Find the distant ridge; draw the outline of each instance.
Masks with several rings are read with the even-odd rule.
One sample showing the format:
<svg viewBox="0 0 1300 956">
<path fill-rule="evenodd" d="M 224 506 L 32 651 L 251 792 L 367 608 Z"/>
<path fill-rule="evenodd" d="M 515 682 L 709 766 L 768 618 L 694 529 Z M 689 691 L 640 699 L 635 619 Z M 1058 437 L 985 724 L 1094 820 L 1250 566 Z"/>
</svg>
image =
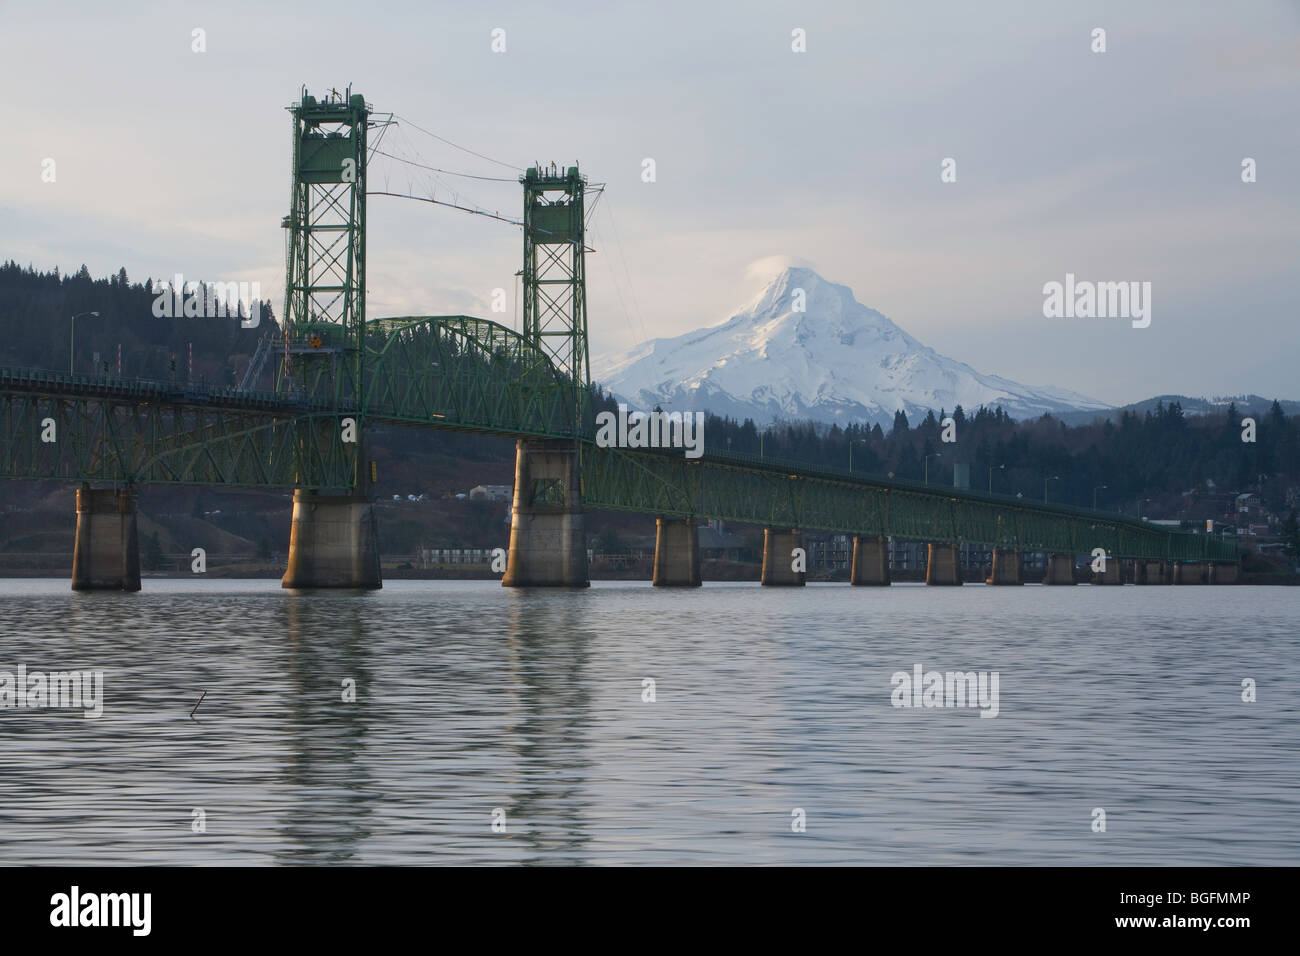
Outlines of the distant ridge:
<svg viewBox="0 0 1300 956">
<path fill-rule="evenodd" d="M 1270 410 L 1274 400 L 1254 394 L 1220 397 L 1191 397 L 1183 395 L 1164 394 L 1121 406 L 1100 411 L 1081 411 L 1065 412 L 1056 416 L 1069 425 L 1087 424 L 1095 420 L 1106 420 L 1117 421 L 1125 411 L 1144 416 L 1148 411 L 1154 412 L 1159 404 L 1167 407 L 1175 403 L 1180 405 L 1185 415 L 1204 415 L 1225 412 L 1230 405 L 1235 405 L 1238 412 L 1243 415 L 1262 415 Z M 1287 415 L 1300 414 L 1300 401 L 1278 399 L 1279 405 Z"/>
</svg>

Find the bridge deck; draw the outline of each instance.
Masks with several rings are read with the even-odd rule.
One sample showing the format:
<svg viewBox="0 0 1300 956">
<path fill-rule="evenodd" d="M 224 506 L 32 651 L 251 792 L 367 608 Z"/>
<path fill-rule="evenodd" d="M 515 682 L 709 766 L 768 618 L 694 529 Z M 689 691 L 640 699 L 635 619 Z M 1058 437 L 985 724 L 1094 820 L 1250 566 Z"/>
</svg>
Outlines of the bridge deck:
<svg viewBox="0 0 1300 956">
<path fill-rule="evenodd" d="M 339 420 L 350 413 L 333 398 L 147 380 L 124 380 L 37 370 L 0 369 L 0 477 L 124 483 L 172 483 L 346 489 L 364 472 L 357 446 L 339 442 Z M 589 437 L 581 439 L 585 506 L 666 516 L 710 518 L 780 527 L 1074 553 L 1103 549 L 1112 557 L 1236 561 L 1236 543 L 1207 535 L 1175 532 L 1120 515 L 768 458 L 708 451 L 699 459 L 685 459 L 680 449 L 603 449 Z M 466 381 L 462 373 L 441 386 L 425 386 L 412 405 L 396 385 L 374 392 L 365 417 L 373 423 L 471 431 L 514 438 L 565 437 L 555 426 L 563 407 L 553 400 L 541 401 L 504 382 L 493 391 L 479 374 L 473 402 L 446 396 Z M 43 423 L 55 422 L 55 441 L 42 441 Z M 405 335 L 421 323 L 404 320 L 392 328 Z M 464 355 L 443 357 L 448 367 Z"/>
</svg>

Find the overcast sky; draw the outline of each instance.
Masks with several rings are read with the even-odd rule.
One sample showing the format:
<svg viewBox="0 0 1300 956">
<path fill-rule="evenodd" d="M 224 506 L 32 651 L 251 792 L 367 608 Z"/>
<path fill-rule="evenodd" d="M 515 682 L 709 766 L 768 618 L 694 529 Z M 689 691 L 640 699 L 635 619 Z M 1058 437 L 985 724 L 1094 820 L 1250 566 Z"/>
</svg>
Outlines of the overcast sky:
<svg viewBox="0 0 1300 956">
<path fill-rule="evenodd" d="M 404 118 L 381 148 L 440 169 L 511 180 L 500 182 L 431 175 L 381 155 L 370 164 L 370 188 L 450 197 L 517 216 L 522 201 L 513 166 L 578 160 L 591 181 L 608 183 L 589 234 L 588 287 L 593 354 L 723 321 L 755 293 L 752 262 L 772 256 L 798 256 L 941 353 L 1027 384 L 1053 384 L 1118 404 L 1165 392 L 1205 395 L 1251 391 L 1300 400 L 1300 0 L 1061 2 L 540 3 L 155 3 L 0 3 L 0 83 L 10 110 L 0 147 L 0 258 L 103 275 L 124 266 L 131 276 L 259 281 L 282 312 L 284 235 L 279 222 L 289 209 L 290 105 L 304 82 L 313 93 L 350 84 L 378 110 Z M 489 317 L 493 288 L 514 289 L 522 251 L 518 227 L 422 203 L 372 196 L 369 208 L 369 315 L 472 313 Z M 1085 280 L 1152 282 L 1152 324 L 1139 330 L 1123 319 L 1044 319 L 1042 286 L 1070 272 Z M 943 158 L 956 159 L 957 182 L 939 181 Z M 1242 183 L 1242 158 L 1256 160 L 1258 182 Z M 458 150 L 415 129 L 415 124 L 493 161 Z M 791 51 L 793 29 L 806 30 L 806 53 Z M 641 182 L 644 158 L 656 160 L 656 182 Z M 505 29 L 506 52 L 492 52 L 492 29 Z M 1091 51 L 1096 27 L 1106 29 L 1106 53 Z M 56 160 L 56 182 L 41 182 L 44 159 Z M 194 29 L 204 30 L 206 53 L 192 52 Z"/>
</svg>

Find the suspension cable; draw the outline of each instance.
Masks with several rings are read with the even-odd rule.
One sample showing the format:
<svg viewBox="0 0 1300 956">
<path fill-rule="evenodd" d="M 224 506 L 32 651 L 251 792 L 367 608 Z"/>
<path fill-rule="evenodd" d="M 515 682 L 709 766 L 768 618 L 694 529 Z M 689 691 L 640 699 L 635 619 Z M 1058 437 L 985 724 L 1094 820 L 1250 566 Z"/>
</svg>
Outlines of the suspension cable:
<svg viewBox="0 0 1300 956">
<path fill-rule="evenodd" d="M 386 191 L 374 191 L 368 190 L 366 196 L 385 196 L 409 199 L 451 208 L 521 227 L 525 224 L 520 220 L 511 219 L 485 210 L 460 205 L 428 197 L 423 197 L 405 193 L 398 193 Z M 583 252 L 588 253 L 595 253 L 595 249 L 584 244 Z M 534 226 L 534 231 L 550 233 L 550 231 Z"/>
<path fill-rule="evenodd" d="M 421 163 L 380 150 L 376 148 L 373 152 L 412 166 L 439 173 L 478 180 L 496 182 L 517 183 L 517 179 L 513 178 L 483 176 L 452 171 Z"/>
<path fill-rule="evenodd" d="M 500 161 L 461 146 L 418 125 L 403 116 L 396 116 L 397 121 L 408 125 L 417 130 L 454 148 L 501 166 L 523 173 L 523 168 L 513 164 Z"/>
</svg>

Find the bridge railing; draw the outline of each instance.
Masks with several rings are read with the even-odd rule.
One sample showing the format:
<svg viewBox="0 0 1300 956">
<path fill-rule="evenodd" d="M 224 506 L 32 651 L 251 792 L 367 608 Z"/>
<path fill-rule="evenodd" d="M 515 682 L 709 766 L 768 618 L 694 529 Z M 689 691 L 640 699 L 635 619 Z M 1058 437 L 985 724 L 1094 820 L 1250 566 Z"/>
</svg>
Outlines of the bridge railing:
<svg viewBox="0 0 1300 956">
<path fill-rule="evenodd" d="M 602 449 L 589 439 L 584 442 L 586 498 L 593 507 L 649 511 L 666 515 L 708 517 L 744 522 L 935 541 L 966 541 L 999 547 L 1087 554 L 1099 546 L 1113 555 L 1154 559 L 1236 560 L 1235 540 L 1175 531 L 1115 513 L 1041 503 L 1008 495 L 977 492 L 782 459 L 712 451 L 697 459 L 684 459 L 681 449 Z"/>
<path fill-rule="evenodd" d="M 128 377 L 102 374 L 90 375 L 52 370 L 0 368 L 0 386 L 15 385 L 80 395 L 93 394 L 97 395 L 154 398 L 170 401 L 217 404 L 308 407 L 316 411 L 328 407 L 328 403 L 311 397 L 301 390 L 285 391 L 245 390 L 235 386 L 219 386 L 210 384 L 204 379 L 189 381 Z"/>
<path fill-rule="evenodd" d="M 746 522 L 800 520 L 806 528 L 885 533 L 906 537 L 1058 546 L 1063 550 L 1090 551 L 1095 540 L 1133 557 L 1234 560 L 1236 542 L 1161 528 L 1124 515 L 877 475 L 831 466 L 710 449 L 699 459 L 684 459 L 681 449 L 609 449 L 599 460 L 596 506 L 669 514 L 699 514 Z M 374 419 L 524 437 L 572 437 L 574 388 L 516 332 L 486 320 L 454 316 L 379 320 L 373 330 L 384 337 L 375 376 L 368 389 L 367 412 Z M 145 480 L 202 482 L 214 474 L 223 482 L 239 483 L 246 472 L 254 485 L 276 480 L 275 470 L 254 462 L 292 456 L 280 465 L 284 474 L 345 473 L 354 469 L 327 440 L 329 416 L 349 412 L 336 406 L 336 395 L 311 396 L 300 390 L 250 391 L 198 382 L 77 374 L 52 370 L 0 368 L 0 389 L 81 399 L 125 410 L 142 406 L 193 409 L 190 440 L 176 434 L 165 454 L 187 460 L 204 458 L 203 447 L 221 448 L 230 465 L 216 470 L 157 467 L 142 432 L 130 454 L 119 450 L 117 471 Z M 264 415 L 265 422 L 232 421 L 195 427 L 200 416 L 223 410 Z M 107 449 L 138 425 L 104 426 L 98 448 Z M 581 442 L 594 449 L 594 427 L 588 415 Z M 63 471 L 85 474 L 85 461 L 70 459 Z M 303 429 L 286 431 L 274 422 L 302 419 Z M 34 459 L 10 477 L 37 475 Z M 753 507 L 755 497 L 766 496 L 764 508 Z M 23 450 L 11 439 L 10 458 Z"/>
<path fill-rule="evenodd" d="M 1035 510 L 1054 515 L 1067 514 L 1077 517 L 1100 519 L 1146 530 L 1156 530 L 1148 523 L 1117 512 L 1088 509 L 1063 503 L 1051 504 L 1038 502 L 1034 499 L 997 492 L 985 492 L 904 478 L 884 476 L 875 473 L 819 464 L 813 465 L 795 460 L 713 450 L 707 450 L 706 457 L 719 462 L 731 462 L 751 468 L 763 468 L 776 472 L 796 471 L 805 476 L 841 481 L 877 488 L 886 488 L 986 504 L 1013 505 L 1028 511 Z"/>
</svg>

